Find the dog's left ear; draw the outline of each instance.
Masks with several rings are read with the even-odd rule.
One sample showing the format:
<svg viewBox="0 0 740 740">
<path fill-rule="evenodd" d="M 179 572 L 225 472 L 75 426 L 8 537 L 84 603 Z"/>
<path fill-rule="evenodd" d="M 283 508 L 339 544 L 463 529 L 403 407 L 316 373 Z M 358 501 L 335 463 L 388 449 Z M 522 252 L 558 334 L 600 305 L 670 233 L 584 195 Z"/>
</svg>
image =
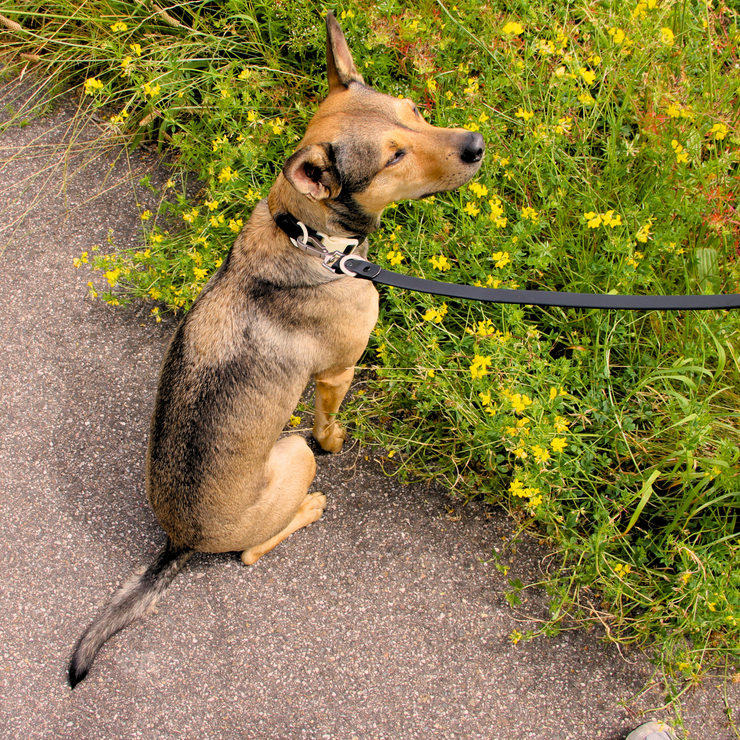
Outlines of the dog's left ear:
<svg viewBox="0 0 740 740">
<path fill-rule="evenodd" d="M 341 183 L 335 164 L 333 149 L 330 144 L 311 144 L 300 149 L 287 160 L 283 167 L 283 175 L 297 191 L 314 201 L 335 197 L 340 193 Z"/>
<path fill-rule="evenodd" d="M 347 88 L 353 80 L 364 84 L 363 78 L 356 69 L 352 56 L 341 28 L 331 12 L 327 12 L 326 22 L 327 34 L 327 70 L 330 93 Z"/>
</svg>

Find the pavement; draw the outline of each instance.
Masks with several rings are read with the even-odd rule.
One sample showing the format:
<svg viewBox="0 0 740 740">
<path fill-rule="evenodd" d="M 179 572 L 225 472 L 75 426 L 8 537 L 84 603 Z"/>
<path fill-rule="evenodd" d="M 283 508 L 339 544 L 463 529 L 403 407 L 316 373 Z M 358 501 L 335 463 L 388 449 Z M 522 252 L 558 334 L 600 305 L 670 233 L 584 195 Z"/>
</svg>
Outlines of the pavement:
<svg viewBox="0 0 740 740">
<path fill-rule="evenodd" d="M 196 556 L 173 584 L 156 611 L 115 636 L 101 651 L 88 679 L 73 692 L 66 685 L 66 665 L 74 642 L 125 577 L 151 560 L 164 540 L 144 496 L 144 454 L 159 366 L 176 320 L 152 321 L 146 304 L 115 309 L 88 297 L 89 269 L 74 267 L 71 260 L 112 235 L 118 247 L 137 243 L 141 210 L 155 205 L 152 192 L 137 185 L 144 173 L 160 184 L 170 176 L 168 166 L 148 151 L 125 152 L 93 122 L 75 118 L 75 100 L 67 96 L 44 115 L 0 131 L 0 527 L 2 541 L 0 605 L 0 737 L 60 739 L 157 738 L 357 740 L 456 739 L 619 740 L 643 720 L 668 718 L 661 686 L 646 656 L 605 644 L 597 631 L 572 630 L 551 638 L 513 644 L 508 635 L 532 629 L 546 612 L 546 594 L 530 588 L 517 613 L 507 605 L 508 578 L 536 582 L 545 548 L 527 537 L 508 548 L 514 527 L 505 512 L 474 503 L 461 507 L 443 489 L 386 478 L 376 452 L 353 445 L 337 456 L 321 455 L 314 489 L 326 492 L 330 502 L 323 520 L 296 534 L 249 569 L 234 555 Z M 708 680 L 682 696 L 685 738 L 724 740 L 736 737 L 724 711 L 723 690 L 736 710 L 740 705 L 740 685 Z M 34 90 L 32 81 L 0 81 L 0 125 Z"/>
</svg>

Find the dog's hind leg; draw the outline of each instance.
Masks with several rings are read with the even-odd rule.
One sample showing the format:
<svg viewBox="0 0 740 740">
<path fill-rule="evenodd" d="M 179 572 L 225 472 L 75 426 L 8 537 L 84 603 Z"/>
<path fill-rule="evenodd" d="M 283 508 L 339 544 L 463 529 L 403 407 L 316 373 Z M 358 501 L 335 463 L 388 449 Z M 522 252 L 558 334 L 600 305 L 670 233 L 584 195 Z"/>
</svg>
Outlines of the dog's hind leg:
<svg viewBox="0 0 740 740">
<path fill-rule="evenodd" d="M 315 475 L 316 465 L 314 457 L 304 438 L 295 435 L 280 439 L 273 448 L 268 461 L 268 483 L 262 495 L 262 505 L 269 510 L 268 516 L 279 516 L 285 520 L 292 515 L 287 526 L 265 541 L 242 551 L 241 558 L 245 565 L 251 565 L 294 532 L 315 522 L 322 516 L 326 503 L 326 496 L 317 492 L 308 495 L 307 491 Z"/>
<path fill-rule="evenodd" d="M 354 366 L 336 374 L 318 374 L 314 376 L 316 388 L 315 395 L 315 419 L 312 433 L 323 449 L 329 452 L 335 453 L 340 451 L 346 437 L 346 431 L 336 421 L 336 414 L 343 399 L 349 389 L 354 376 Z"/>
</svg>

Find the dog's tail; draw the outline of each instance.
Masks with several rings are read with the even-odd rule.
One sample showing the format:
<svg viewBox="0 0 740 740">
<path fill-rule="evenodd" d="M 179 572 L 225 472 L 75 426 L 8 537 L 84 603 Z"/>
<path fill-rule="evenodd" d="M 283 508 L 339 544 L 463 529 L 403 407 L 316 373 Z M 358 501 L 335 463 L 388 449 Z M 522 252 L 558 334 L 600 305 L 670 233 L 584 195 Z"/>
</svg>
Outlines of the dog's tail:
<svg viewBox="0 0 740 740">
<path fill-rule="evenodd" d="M 173 546 L 168 537 L 166 544 L 155 560 L 143 574 L 134 577 L 122 587 L 95 622 L 87 628 L 77 643 L 70 662 L 68 678 L 72 689 L 85 678 L 99 650 L 109 638 L 141 616 L 154 605 L 189 559 L 194 553 L 193 549 Z"/>
</svg>

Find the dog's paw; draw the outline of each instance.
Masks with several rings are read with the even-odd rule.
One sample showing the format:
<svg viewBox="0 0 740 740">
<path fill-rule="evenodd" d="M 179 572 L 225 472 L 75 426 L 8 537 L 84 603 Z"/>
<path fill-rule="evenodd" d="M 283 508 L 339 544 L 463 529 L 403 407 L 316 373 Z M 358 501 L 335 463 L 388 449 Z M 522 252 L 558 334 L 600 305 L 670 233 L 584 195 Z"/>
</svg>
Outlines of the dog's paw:
<svg viewBox="0 0 740 740">
<path fill-rule="evenodd" d="M 314 432 L 314 436 L 323 450 L 333 453 L 337 453 L 341 450 L 347 435 L 346 429 L 335 423 L 319 433 Z"/>
<path fill-rule="evenodd" d="M 323 514 L 327 501 L 326 495 L 320 492 L 315 492 L 307 495 L 299 508 L 297 516 L 301 518 L 303 522 L 300 526 L 307 526 L 319 520 Z"/>
</svg>

